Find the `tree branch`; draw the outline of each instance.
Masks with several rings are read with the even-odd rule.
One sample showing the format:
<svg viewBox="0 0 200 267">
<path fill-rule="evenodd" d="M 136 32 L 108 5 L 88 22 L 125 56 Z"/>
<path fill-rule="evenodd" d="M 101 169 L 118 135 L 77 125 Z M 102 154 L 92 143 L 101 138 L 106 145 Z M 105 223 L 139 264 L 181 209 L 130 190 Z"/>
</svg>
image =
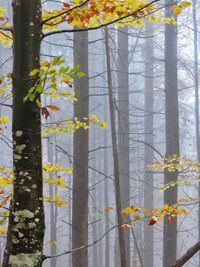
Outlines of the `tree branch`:
<svg viewBox="0 0 200 267">
<path fill-rule="evenodd" d="M 120 17 L 116 19 L 106 23 L 104 23 L 100 25 L 94 27 L 78 29 L 67 29 L 55 31 L 49 32 L 45 34 L 43 34 L 42 38 L 46 38 L 47 37 L 55 34 L 68 33 L 79 32 L 90 31 L 100 29 L 106 26 L 108 26 L 112 24 L 120 21 L 124 19 L 128 18 L 132 16 L 137 15 L 137 13 L 143 10 L 149 6 L 155 3 L 161 1 L 159 0 L 153 0 L 153 1 L 144 6 L 137 10 L 132 13 L 126 15 L 122 17 Z M 138 20 L 141 17 L 137 17 Z M 150 15 L 151 13 L 147 14 Z M 160 9 L 163 7 L 159 8 Z M 153 11 L 152 13 L 154 13 Z"/>
<path fill-rule="evenodd" d="M 69 13 L 78 8 L 80 8 L 87 4 L 89 1 L 89 0 L 84 1 L 86 2 L 81 3 L 81 4 L 74 7 L 70 9 L 64 11 L 59 14 L 56 15 L 46 19 L 47 20 L 42 21 L 42 25 L 43 25 L 52 20 L 61 16 Z"/>
<path fill-rule="evenodd" d="M 170 267 L 180 267 L 182 266 L 194 256 L 200 249 L 200 242 L 199 240 L 196 244 L 189 248 L 183 256 L 176 261 L 177 262 Z"/>
</svg>

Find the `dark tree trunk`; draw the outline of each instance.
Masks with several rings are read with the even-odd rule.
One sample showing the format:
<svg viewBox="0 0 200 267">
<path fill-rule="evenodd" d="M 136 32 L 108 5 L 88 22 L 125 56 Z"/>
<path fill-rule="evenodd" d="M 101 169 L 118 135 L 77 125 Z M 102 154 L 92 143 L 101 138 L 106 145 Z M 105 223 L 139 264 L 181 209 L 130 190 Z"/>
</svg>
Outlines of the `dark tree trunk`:
<svg viewBox="0 0 200 267">
<path fill-rule="evenodd" d="M 14 266 L 15 262 L 20 262 L 20 266 L 24 266 L 28 262 L 34 267 L 38 267 L 42 265 L 43 253 L 43 240 L 45 227 L 44 223 L 42 167 L 41 130 L 40 110 L 36 104 L 28 102 L 24 103 L 23 98 L 27 95 L 30 88 L 35 84 L 37 77 L 30 79 L 29 74 L 31 70 L 40 68 L 41 21 L 41 5 L 40 0 L 13 0 L 13 57 L 14 61 L 13 70 L 13 147 L 14 151 L 13 158 L 14 181 L 13 202 L 10 217 L 9 228 L 12 228 L 8 236 L 8 243 L 10 239 L 9 264 L 4 262 L 4 266 Z"/>
<path fill-rule="evenodd" d="M 88 138 L 89 134 L 88 130 L 80 129 L 75 132 L 74 137 L 73 156 L 74 154 L 73 171 L 73 196 L 72 219 L 72 248 L 74 249 L 88 244 Z M 88 68 L 88 32 L 82 33 L 74 33 L 74 63 L 80 65 L 80 71 L 85 72 L 85 77 L 80 79 L 76 78 L 75 81 L 75 93 L 78 100 L 74 105 L 74 117 L 76 117 L 82 121 L 84 117 L 88 117 L 89 111 L 89 91 Z M 72 258 L 72 263 L 73 267 L 88 267 L 88 253 L 87 249 L 83 249 L 73 253 Z"/>
<path fill-rule="evenodd" d="M 166 157 L 170 157 L 174 155 L 179 156 L 179 124 L 178 101 L 177 71 L 177 26 L 171 25 L 167 24 L 169 25 L 165 25 L 165 103 L 165 112 L 166 124 L 165 128 L 166 136 Z M 173 223 L 169 224 L 167 216 L 165 216 L 164 223 L 163 250 L 163 266 L 166 267 L 170 266 L 176 259 L 177 235 L 177 221 L 175 217 Z M 164 192 L 164 203 L 166 203 L 170 206 L 177 203 L 177 186 L 173 186 L 175 187 L 171 187 Z M 164 184 L 171 182 L 176 182 L 178 178 L 178 172 L 171 172 L 165 169 L 164 178 Z M 167 6 L 166 11 L 166 17 L 170 17 L 172 14 L 171 8 Z"/>
</svg>

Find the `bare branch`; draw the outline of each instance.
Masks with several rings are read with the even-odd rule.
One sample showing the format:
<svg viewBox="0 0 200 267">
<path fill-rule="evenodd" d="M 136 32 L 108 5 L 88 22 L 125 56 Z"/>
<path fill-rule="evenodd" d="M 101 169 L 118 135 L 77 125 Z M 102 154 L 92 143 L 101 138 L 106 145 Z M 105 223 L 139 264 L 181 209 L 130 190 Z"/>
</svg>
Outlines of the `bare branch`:
<svg viewBox="0 0 200 267">
<path fill-rule="evenodd" d="M 180 267 L 182 266 L 194 256 L 200 249 L 200 242 L 199 240 L 196 244 L 189 248 L 183 256 L 176 261 L 177 262 L 170 267 Z"/>
</svg>

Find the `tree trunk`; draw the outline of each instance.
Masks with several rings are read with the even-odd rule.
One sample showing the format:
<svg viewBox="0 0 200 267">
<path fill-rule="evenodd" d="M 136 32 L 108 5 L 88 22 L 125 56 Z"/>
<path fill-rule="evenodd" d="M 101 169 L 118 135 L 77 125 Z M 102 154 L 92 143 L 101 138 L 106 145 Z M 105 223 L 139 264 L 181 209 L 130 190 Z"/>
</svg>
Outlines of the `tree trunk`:
<svg viewBox="0 0 200 267">
<path fill-rule="evenodd" d="M 196 0 L 193 0 L 193 26 L 194 32 L 193 30 L 194 36 L 194 74 L 195 94 L 195 121 L 196 139 L 196 143 L 197 157 L 197 161 L 200 162 L 200 133 L 199 122 L 200 124 L 199 115 L 199 70 L 198 66 L 199 62 L 198 57 L 198 31 L 197 22 L 196 11 L 197 5 Z M 198 227 L 199 241 L 200 239 L 200 201 L 199 203 L 199 212 Z M 200 252 L 199 254 L 199 267 L 200 265 Z M 200 183 L 199 185 L 199 197 L 200 195 Z"/>
<path fill-rule="evenodd" d="M 10 239 L 9 265 L 8 262 L 3 266 L 15 266 L 18 262 L 18 266 L 29 266 L 38 267 L 42 265 L 43 253 L 43 240 L 45 227 L 44 224 L 43 198 L 42 164 L 41 133 L 41 127 L 40 110 L 35 102 L 32 103 L 28 102 L 24 103 L 23 98 L 27 95 L 30 88 L 35 84 L 37 77 L 30 79 L 29 74 L 31 70 L 40 68 L 41 20 L 41 5 L 40 0 L 31 0 L 27 1 L 21 0 L 14 0 L 13 3 L 13 97 L 13 146 L 14 151 L 13 158 L 14 181 L 13 200 L 12 210 L 11 208 L 9 227 L 13 228 L 8 237 L 8 243 Z"/>
<path fill-rule="evenodd" d="M 110 55 L 109 42 L 109 36 L 108 29 L 106 26 L 105 31 L 105 43 L 106 51 L 107 69 L 108 83 L 109 103 L 110 111 L 111 133 L 112 144 L 113 156 L 114 172 L 115 188 L 115 199 L 116 203 L 117 221 L 118 225 L 119 223 L 118 230 L 118 234 L 120 257 L 121 267 L 127 267 L 126 261 L 125 244 L 124 234 L 123 229 L 122 230 L 121 226 L 123 223 L 123 219 L 121 213 L 122 208 L 121 205 L 121 196 L 120 187 L 119 166 L 118 151 L 117 147 L 116 128 L 115 107 L 114 108 L 113 88 L 112 84 L 111 65 Z"/>
<path fill-rule="evenodd" d="M 153 77 L 154 73 L 153 68 L 153 41 L 151 37 L 153 33 L 153 27 L 150 23 L 146 23 L 146 28 L 145 51 L 145 87 L 144 92 L 145 96 L 144 121 L 144 129 L 145 135 L 144 140 L 146 144 L 144 148 L 144 164 L 145 168 L 144 187 L 144 207 L 153 210 L 153 173 L 148 170 L 148 166 L 153 163 L 154 159 L 154 153 L 151 147 L 147 145 L 154 146 L 153 133 Z M 148 226 L 145 223 L 144 228 L 144 267 L 153 267 L 153 256 L 154 252 L 153 237 L 153 228 Z"/>
<path fill-rule="evenodd" d="M 103 142 L 104 148 L 105 146 L 103 157 L 104 155 L 104 163 L 103 161 L 104 169 L 104 174 L 107 175 L 108 175 L 108 159 L 109 161 L 108 154 L 108 148 L 107 150 L 108 142 L 108 136 L 107 131 L 104 131 L 104 144 Z M 105 267 L 109 267 L 110 265 L 110 238 L 108 233 L 105 238 L 105 250 L 104 248 L 105 254 Z M 105 177 L 104 184 L 104 195 L 105 207 L 108 207 L 109 203 L 109 186 L 108 179 L 109 178 Z M 108 115 L 107 117 L 107 94 L 104 98 L 104 118 L 107 122 Z M 105 224 L 105 232 L 108 232 L 109 228 L 109 212 L 106 217 Z"/>
<path fill-rule="evenodd" d="M 130 206 L 130 192 L 129 169 L 129 77 L 128 73 L 129 73 L 128 34 L 128 27 L 119 28 L 118 35 L 118 74 L 118 106 L 119 114 L 118 129 L 119 135 L 118 133 L 119 161 L 119 171 L 120 183 L 121 199 L 121 203 L 122 209 L 126 207 Z M 125 243 L 126 263 L 128 267 L 130 266 L 130 231 L 125 231 L 124 233 Z"/>
<path fill-rule="evenodd" d="M 169 157 L 175 155 L 179 156 L 179 124 L 178 101 L 177 71 L 177 26 L 166 24 L 165 27 L 165 112 L 166 124 L 165 128 L 166 138 L 166 157 Z M 173 223 L 169 224 L 167 216 L 165 216 L 164 221 L 163 251 L 163 266 L 166 267 L 170 266 L 176 259 L 177 235 L 177 221 L 175 217 Z M 177 203 L 177 186 L 173 186 L 175 187 L 171 187 L 164 192 L 164 203 L 166 203 L 170 206 Z M 165 169 L 164 176 L 164 184 L 171 182 L 176 182 L 178 178 L 178 171 L 171 172 Z M 165 8 L 166 17 L 170 17 L 172 13 L 170 6 Z"/>
<path fill-rule="evenodd" d="M 73 156 L 73 196 L 72 219 L 72 248 L 74 249 L 88 244 L 88 138 L 89 134 L 88 130 L 82 129 L 77 129 L 74 135 Z M 74 116 L 81 120 L 85 117 L 88 117 L 89 111 L 89 91 L 88 68 L 88 32 L 82 33 L 74 33 L 74 64 L 80 64 L 80 71 L 85 72 L 85 77 L 80 79 L 76 78 L 75 81 L 75 93 L 78 100 L 74 105 Z M 72 267 L 88 267 L 88 253 L 87 249 L 83 249 L 75 252 L 72 256 Z"/>
</svg>

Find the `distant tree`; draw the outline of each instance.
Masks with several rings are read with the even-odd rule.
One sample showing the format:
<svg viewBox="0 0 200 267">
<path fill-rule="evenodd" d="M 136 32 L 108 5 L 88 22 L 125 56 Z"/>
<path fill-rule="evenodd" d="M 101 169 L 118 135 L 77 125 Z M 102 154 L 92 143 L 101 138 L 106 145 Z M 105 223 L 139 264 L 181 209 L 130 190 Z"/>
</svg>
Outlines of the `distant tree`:
<svg viewBox="0 0 200 267">
<path fill-rule="evenodd" d="M 145 140 L 144 159 L 145 170 L 144 185 L 144 207 L 148 208 L 153 211 L 153 203 L 154 195 L 153 197 L 154 192 L 153 187 L 154 183 L 153 178 L 153 173 L 148 170 L 148 166 L 153 163 L 154 159 L 154 152 L 152 148 L 154 145 L 154 114 L 153 116 L 154 108 L 154 102 L 153 87 L 154 81 L 153 77 L 154 73 L 154 66 L 153 62 L 154 50 L 152 35 L 153 37 L 153 25 L 148 23 L 145 26 L 145 37 L 146 35 L 145 44 L 145 58 L 144 56 L 145 62 L 145 83 L 144 94 L 145 98 L 144 115 L 145 116 L 144 121 Z M 154 267 L 153 261 L 154 257 L 154 249 L 153 228 L 145 225 L 144 228 L 144 267 Z"/>
<path fill-rule="evenodd" d="M 128 27 L 118 28 L 118 57 L 117 66 L 118 88 L 118 99 L 117 103 L 118 107 L 118 142 L 119 164 L 119 176 L 120 180 L 121 200 L 121 205 L 122 209 L 130 205 L 130 184 L 129 161 L 129 52 L 128 31 Z M 126 231 L 124 234 L 125 238 L 125 243 L 126 261 L 127 267 L 131 266 L 130 265 L 130 232 Z"/>
</svg>

